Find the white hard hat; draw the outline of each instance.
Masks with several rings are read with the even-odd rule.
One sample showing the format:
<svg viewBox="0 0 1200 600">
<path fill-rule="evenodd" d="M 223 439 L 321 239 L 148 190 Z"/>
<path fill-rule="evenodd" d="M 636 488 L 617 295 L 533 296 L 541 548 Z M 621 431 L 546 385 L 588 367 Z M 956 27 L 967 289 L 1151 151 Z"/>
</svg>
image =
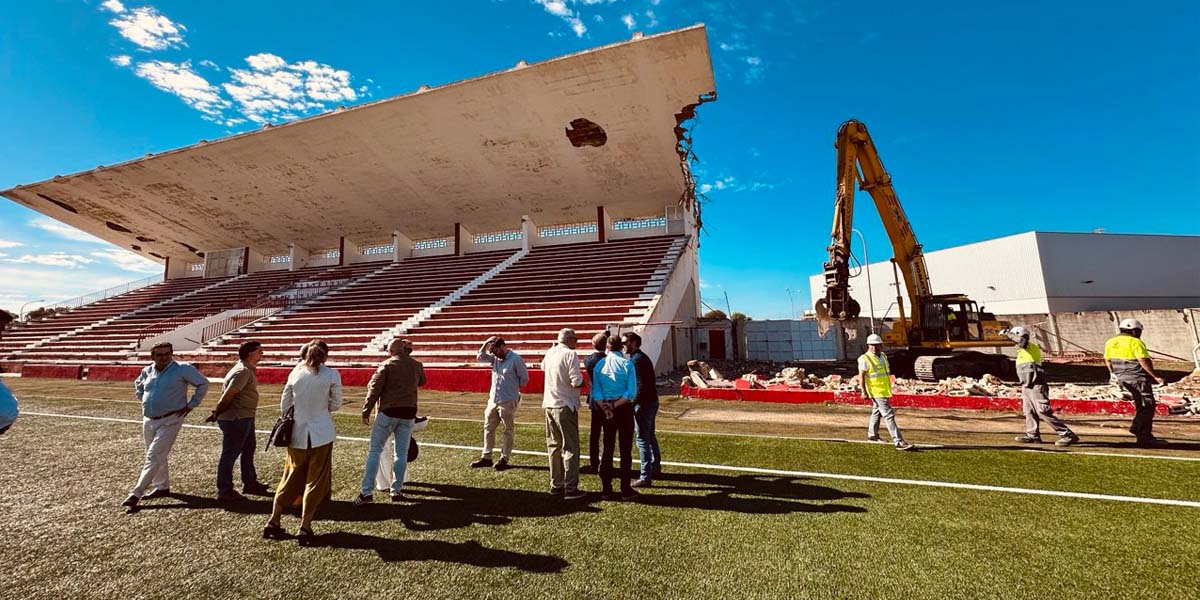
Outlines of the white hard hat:
<svg viewBox="0 0 1200 600">
<path fill-rule="evenodd" d="M 1123 319 L 1119 324 L 1119 329 L 1124 330 L 1142 330 L 1143 326 L 1141 322 L 1135 319 Z"/>
<path fill-rule="evenodd" d="M 1007 336 L 1014 341 L 1018 341 L 1022 338 L 1029 338 L 1031 334 L 1029 330 L 1022 326 L 1018 326 L 1008 329 Z"/>
<path fill-rule="evenodd" d="M 872 334 L 867 337 L 866 343 L 869 345 L 882 345 L 883 341 L 881 337 L 877 334 Z"/>
</svg>

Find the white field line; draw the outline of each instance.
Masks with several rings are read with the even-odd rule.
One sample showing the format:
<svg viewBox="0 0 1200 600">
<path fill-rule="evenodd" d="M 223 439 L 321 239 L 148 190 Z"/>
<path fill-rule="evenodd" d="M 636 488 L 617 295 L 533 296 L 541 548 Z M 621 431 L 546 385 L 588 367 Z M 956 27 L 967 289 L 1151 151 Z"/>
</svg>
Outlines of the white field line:
<svg viewBox="0 0 1200 600">
<path fill-rule="evenodd" d="M 1076 492 L 949 482 L 805 471 L 799 471 L 694 463 L 663 461 L 665 466 L 756 474 L 903 485 L 1006 493 L 1146 504 L 1200 508 L 1200 501 L 1194 501 Z M 33 412 L 28 412 L 23 415 L 134 424 L 142 424 L 140 420 Z M 428 447 L 479 452 L 481 447 L 428 442 L 421 443 Z M 513 453 L 536 456 L 547 456 L 546 452 L 513 449 Z M 336 436 L 341 441 L 369 442 L 369 438 L 349 436 Z M 184 424 L 187 428 L 211 430 L 219 430 L 217 426 Z M 269 430 L 256 430 L 262 434 L 270 434 Z"/>
<path fill-rule="evenodd" d="M 684 431 L 676 430 L 656 429 L 656 433 L 682 435 L 736 437 L 762 439 L 807 441 L 879 445 L 888 443 L 833 437 L 798 436 L 720 432 Z M 1166 460 L 1186 462 L 1200 462 L 1200 457 L 1193 457 L 1132 453 L 1120 453 L 1078 450 L 1051 450 L 1027 448 L 1020 451 L 1038 454 L 1115 457 Z M 140 404 L 140 401 L 100 398 L 70 397 L 38 395 L 24 395 L 21 397 L 46 399 L 77 400 L 107 403 Z M 434 420 L 463 422 L 482 423 L 482 418 L 474 419 L 469 418 L 434 416 Z M 458 406 L 475 406 L 456 402 L 434 401 L 422 401 L 422 404 L 428 404 Z M 981 450 L 996 450 L 994 446 L 980 445 L 955 445 L 960 448 L 964 446 Z M 917 448 L 932 449 L 945 448 L 943 444 L 924 444 L 916 443 Z M 532 427 L 542 427 L 544 423 L 518 421 L 514 424 Z"/>
</svg>

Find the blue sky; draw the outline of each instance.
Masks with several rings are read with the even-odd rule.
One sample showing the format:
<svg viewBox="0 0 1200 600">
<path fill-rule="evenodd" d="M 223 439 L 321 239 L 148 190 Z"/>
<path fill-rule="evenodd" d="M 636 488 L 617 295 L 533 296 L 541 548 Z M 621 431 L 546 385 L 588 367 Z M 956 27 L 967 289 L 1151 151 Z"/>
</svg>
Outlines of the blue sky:
<svg viewBox="0 0 1200 600">
<path fill-rule="evenodd" d="M 807 277 L 821 269 L 831 219 L 834 182 L 833 136 L 839 123 L 852 116 L 868 124 L 921 242 L 934 249 L 1031 230 L 1196 234 L 1200 207 L 1200 2 L 1011 1 L 1005 3 L 626 0 L 488 0 L 315 3 L 221 2 L 48 0 L 6 5 L 0 35 L 0 189 L 108 164 L 332 108 L 409 92 L 424 84 L 437 85 L 629 38 L 633 31 L 654 33 L 702 22 L 707 24 L 720 100 L 702 107 L 696 130 L 697 177 L 707 191 L 701 265 L 705 301 L 723 307 L 726 292 L 733 308 L 761 318 L 786 316 L 792 288 L 797 311 L 808 306 Z M 14 310 L 26 300 L 66 298 L 154 273 L 158 267 L 4 200 L 0 205 L 0 306 Z M 856 223 L 880 259 L 888 243 L 865 195 Z"/>
</svg>

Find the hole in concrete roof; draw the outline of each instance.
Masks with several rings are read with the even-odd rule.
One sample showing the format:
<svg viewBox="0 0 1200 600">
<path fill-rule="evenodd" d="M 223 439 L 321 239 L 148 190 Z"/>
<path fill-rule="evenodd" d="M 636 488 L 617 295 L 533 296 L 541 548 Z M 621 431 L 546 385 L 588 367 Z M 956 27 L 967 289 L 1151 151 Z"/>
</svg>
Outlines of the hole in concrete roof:
<svg viewBox="0 0 1200 600">
<path fill-rule="evenodd" d="M 149 252 L 150 255 L 160 259 L 165 259 L 166 257 L 157 253 L 153 252 Z"/>
<path fill-rule="evenodd" d="M 607 141 L 607 135 L 603 128 L 587 119 L 581 118 L 570 121 L 570 127 L 565 130 L 567 137 L 574 147 L 590 146 L 596 147 L 603 146 Z"/>
<path fill-rule="evenodd" d="M 138 245 L 131 245 L 130 248 L 135 251 L 141 251 L 142 249 L 142 247 Z"/>
<path fill-rule="evenodd" d="M 116 223 L 109 221 L 104 222 L 108 228 L 112 230 L 124 233 L 134 233 L 129 229 Z"/>
<path fill-rule="evenodd" d="M 136 239 L 137 241 L 145 243 L 150 242 L 155 242 L 156 240 L 155 239 L 143 236 L 137 236 Z"/>
<path fill-rule="evenodd" d="M 72 213 L 78 214 L 78 211 L 72 206 L 64 202 L 57 200 L 46 195 L 41 193 L 37 193 L 37 196 L 54 204 Z"/>
<path fill-rule="evenodd" d="M 198 249 L 188 244 L 181 242 L 176 242 L 187 249 L 191 252 L 196 253 L 198 253 Z"/>
</svg>

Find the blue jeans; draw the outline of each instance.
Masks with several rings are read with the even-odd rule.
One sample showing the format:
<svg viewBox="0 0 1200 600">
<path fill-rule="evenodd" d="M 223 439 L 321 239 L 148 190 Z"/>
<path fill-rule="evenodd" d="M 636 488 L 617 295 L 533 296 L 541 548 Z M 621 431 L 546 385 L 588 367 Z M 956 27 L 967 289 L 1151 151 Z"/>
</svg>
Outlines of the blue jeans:
<svg viewBox="0 0 1200 600">
<path fill-rule="evenodd" d="M 360 492 L 363 496 L 372 495 L 376 474 L 379 468 L 380 456 L 389 437 L 395 436 L 395 461 L 393 469 L 394 479 L 391 488 L 392 493 L 399 493 L 403 486 L 408 459 L 408 450 L 415 419 L 398 419 L 379 413 L 372 429 Z"/>
<path fill-rule="evenodd" d="M 222 433 L 222 448 L 217 467 L 217 494 L 233 491 L 233 464 L 240 459 L 242 486 L 258 484 L 254 460 L 256 446 L 255 433 L 255 419 L 251 417 L 232 420 L 218 420 L 217 424 Z"/>
<path fill-rule="evenodd" d="M 655 424 L 657 413 L 659 409 L 659 403 L 657 400 L 651 403 L 644 404 L 640 403 L 634 406 L 636 434 L 636 444 L 639 452 L 640 468 L 640 479 L 649 481 L 661 471 L 661 458 L 659 446 L 655 431 Z"/>
</svg>

